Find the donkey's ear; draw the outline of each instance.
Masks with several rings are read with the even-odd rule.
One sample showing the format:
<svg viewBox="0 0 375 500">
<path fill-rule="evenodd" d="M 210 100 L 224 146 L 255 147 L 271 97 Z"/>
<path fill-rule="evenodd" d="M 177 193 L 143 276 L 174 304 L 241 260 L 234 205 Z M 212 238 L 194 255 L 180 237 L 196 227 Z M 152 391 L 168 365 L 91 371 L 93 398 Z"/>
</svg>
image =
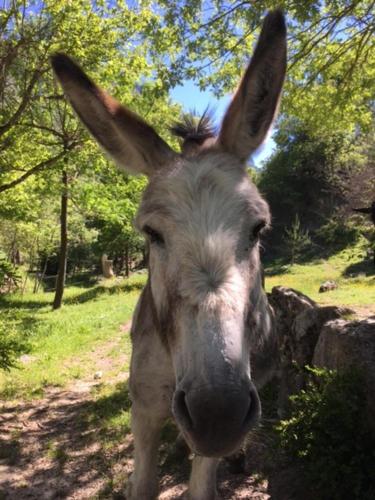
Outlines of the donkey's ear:
<svg viewBox="0 0 375 500">
<path fill-rule="evenodd" d="M 279 9 L 271 12 L 266 16 L 254 54 L 235 95 L 227 111 L 223 121 L 218 141 L 224 149 L 238 156 L 241 160 L 245 160 L 264 140 L 276 114 L 286 70 L 286 26 L 283 14 Z"/>
<path fill-rule="evenodd" d="M 158 135 L 155 130 L 134 113 L 123 106 L 97 86 L 89 79 L 76 63 L 64 54 L 56 54 L 51 59 L 52 66 L 70 102 L 81 120 L 98 142 L 114 159 L 119 166 L 132 173 L 141 173 L 149 175 L 169 162 L 176 154 Z"/>
</svg>

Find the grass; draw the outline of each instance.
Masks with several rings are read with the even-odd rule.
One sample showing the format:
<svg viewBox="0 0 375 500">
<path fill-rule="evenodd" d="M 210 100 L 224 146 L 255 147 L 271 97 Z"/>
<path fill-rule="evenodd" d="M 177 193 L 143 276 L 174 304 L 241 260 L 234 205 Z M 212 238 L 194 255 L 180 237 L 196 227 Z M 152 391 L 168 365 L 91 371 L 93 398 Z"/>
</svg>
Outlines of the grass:
<svg viewBox="0 0 375 500">
<path fill-rule="evenodd" d="M 9 324 L 28 339 L 29 354 L 26 362 L 7 372 L 0 372 L 0 397 L 6 398 L 21 397 L 34 397 L 42 395 L 46 386 L 63 386 L 73 379 L 85 377 L 96 372 L 96 361 L 93 357 L 92 353 L 111 340 L 117 341 L 116 348 L 107 353 L 110 358 L 124 354 L 130 356 L 130 336 L 120 331 L 120 326 L 130 321 L 139 292 L 145 281 L 145 276 L 135 275 L 129 279 L 120 282 L 106 281 L 87 289 L 76 286 L 67 286 L 64 298 L 64 305 L 60 310 L 51 311 L 53 293 L 46 293 L 5 296 L 1 298 L 0 307 L 3 321 Z"/>
<path fill-rule="evenodd" d="M 360 246 L 346 249 L 325 260 L 319 260 L 302 264 L 286 265 L 280 262 L 276 262 L 266 267 L 266 288 L 268 292 L 275 286 L 281 285 L 287 287 L 297 289 L 322 305 L 341 305 L 364 308 L 375 315 L 375 270 L 373 262 L 364 260 L 364 252 Z M 335 290 L 324 293 L 319 293 L 319 287 L 326 280 L 334 280 L 339 287 Z"/>
</svg>

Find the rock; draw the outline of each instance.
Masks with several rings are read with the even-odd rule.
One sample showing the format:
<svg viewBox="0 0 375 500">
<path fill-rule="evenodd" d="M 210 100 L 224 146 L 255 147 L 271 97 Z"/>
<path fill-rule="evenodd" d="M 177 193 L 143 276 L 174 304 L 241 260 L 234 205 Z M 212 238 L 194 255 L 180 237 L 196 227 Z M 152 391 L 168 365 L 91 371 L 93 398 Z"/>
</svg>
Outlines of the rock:
<svg viewBox="0 0 375 500">
<path fill-rule="evenodd" d="M 362 320 L 349 320 L 345 317 L 355 313 L 350 309 L 342 307 L 328 306 L 321 307 L 307 296 L 295 290 L 283 287 L 274 287 L 268 296 L 269 302 L 274 314 L 274 326 L 279 346 L 280 358 L 277 373 L 279 380 L 279 395 L 278 400 L 279 416 L 283 417 L 287 413 L 289 404 L 289 396 L 305 387 L 307 375 L 304 369 L 305 365 L 314 365 L 330 369 L 341 370 L 351 367 L 360 369 L 363 373 L 365 378 L 369 412 L 375 429 L 375 316 Z"/>
<path fill-rule="evenodd" d="M 305 311 L 316 308 L 317 304 L 307 296 L 296 290 L 289 288 L 279 286 L 273 288 L 271 292 L 268 296 L 269 303 L 274 313 L 274 326 L 279 345 L 280 360 L 278 374 L 280 381 L 279 395 L 278 399 L 279 415 L 282 416 L 286 413 L 288 406 L 288 397 L 296 390 L 296 378 L 297 374 L 293 362 L 294 352 L 294 345 L 292 333 L 292 326 L 297 316 Z"/>
<path fill-rule="evenodd" d="M 299 391 L 306 385 L 306 374 L 304 367 L 312 364 L 314 351 L 323 327 L 327 322 L 355 312 L 349 309 L 332 306 L 322 307 L 305 295 L 295 290 L 283 287 L 274 287 L 268 297 L 269 301 L 274 313 L 274 325 L 279 344 L 280 356 L 279 376 L 280 380 L 279 402 L 280 416 L 284 415 L 288 408 L 290 395 Z"/>
<path fill-rule="evenodd" d="M 355 311 L 345 307 L 325 306 L 305 310 L 296 317 L 292 326 L 293 354 L 294 360 L 301 366 L 310 365 L 313 359 L 314 351 L 322 329 L 325 324 L 330 321 L 341 318 L 348 315 L 355 314 Z"/>
<path fill-rule="evenodd" d="M 366 383 L 366 390 L 368 406 L 375 431 L 375 319 L 375 315 L 366 319 L 358 321 L 348 321 L 341 319 L 328 322 L 323 328 L 320 335 L 314 352 L 313 361 L 314 365 L 321 367 L 325 367 L 329 369 L 342 370 L 350 368 L 358 368 L 363 373 Z"/>
<path fill-rule="evenodd" d="M 326 281 L 320 285 L 319 292 L 319 293 L 323 293 L 329 291 L 337 289 L 338 287 L 337 283 L 334 281 L 329 281 Z"/>
<path fill-rule="evenodd" d="M 280 286 L 274 287 L 268 297 L 269 302 L 273 309 L 275 314 L 276 327 L 279 331 L 280 329 L 277 322 L 281 320 L 284 324 L 284 326 L 291 326 L 296 316 L 307 309 L 317 307 L 316 302 L 300 292 L 293 289 Z"/>
</svg>

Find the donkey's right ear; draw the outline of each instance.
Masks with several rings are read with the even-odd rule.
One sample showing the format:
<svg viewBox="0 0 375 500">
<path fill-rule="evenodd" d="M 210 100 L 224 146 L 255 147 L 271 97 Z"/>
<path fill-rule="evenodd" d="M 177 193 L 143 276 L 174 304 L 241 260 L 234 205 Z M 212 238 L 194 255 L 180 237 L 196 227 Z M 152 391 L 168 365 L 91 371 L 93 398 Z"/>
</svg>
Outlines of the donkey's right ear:
<svg viewBox="0 0 375 500">
<path fill-rule="evenodd" d="M 93 83 L 75 62 L 64 54 L 56 54 L 50 59 L 55 73 L 62 86 L 67 97 L 81 120 L 105 151 L 109 153 L 120 167 L 132 173 L 141 173 L 149 175 L 166 165 L 177 155 L 155 131 L 155 130 L 134 113 L 123 106 Z"/>
</svg>

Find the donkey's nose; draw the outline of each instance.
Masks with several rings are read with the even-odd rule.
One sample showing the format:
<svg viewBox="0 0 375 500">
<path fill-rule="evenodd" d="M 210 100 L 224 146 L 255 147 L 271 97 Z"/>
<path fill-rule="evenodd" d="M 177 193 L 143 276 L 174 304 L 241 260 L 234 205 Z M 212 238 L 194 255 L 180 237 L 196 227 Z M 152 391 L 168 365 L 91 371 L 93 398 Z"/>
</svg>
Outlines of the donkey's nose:
<svg viewBox="0 0 375 500">
<path fill-rule="evenodd" d="M 222 456 L 231 453 L 240 445 L 241 441 L 250 428 L 256 423 L 260 415 L 260 401 L 255 387 L 250 383 L 239 388 L 235 386 L 210 388 L 204 386 L 201 390 L 199 387 L 185 392 L 182 388 L 176 390 L 173 402 L 173 413 L 188 442 L 194 451 L 205 456 Z"/>
</svg>

